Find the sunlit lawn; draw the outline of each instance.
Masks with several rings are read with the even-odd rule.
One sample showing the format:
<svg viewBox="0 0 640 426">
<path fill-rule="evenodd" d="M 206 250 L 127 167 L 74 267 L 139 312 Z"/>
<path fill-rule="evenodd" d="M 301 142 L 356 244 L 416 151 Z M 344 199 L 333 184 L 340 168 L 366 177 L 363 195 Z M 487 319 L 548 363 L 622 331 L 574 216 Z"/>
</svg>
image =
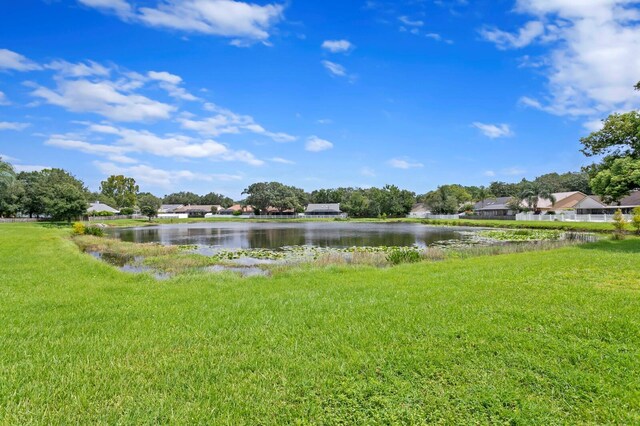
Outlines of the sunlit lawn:
<svg viewBox="0 0 640 426">
<path fill-rule="evenodd" d="M 559 250 L 408 265 L 386 269 L 334 267 L 321 270 L 294 270 L 269 278 L 244 279 L 228 275 L 188 275 L 159 283 L 149 276 L 127 275 L 80 252 L 66 237 L 68 230 L 31 225 L 0 225 L 0 424 L 135 423 L 283 424 L 290 423 L 350 424 L 439 422 L 453 424 L 488 423 L 640 424 L 640 240 L 610 241 Z"/>
</svg>

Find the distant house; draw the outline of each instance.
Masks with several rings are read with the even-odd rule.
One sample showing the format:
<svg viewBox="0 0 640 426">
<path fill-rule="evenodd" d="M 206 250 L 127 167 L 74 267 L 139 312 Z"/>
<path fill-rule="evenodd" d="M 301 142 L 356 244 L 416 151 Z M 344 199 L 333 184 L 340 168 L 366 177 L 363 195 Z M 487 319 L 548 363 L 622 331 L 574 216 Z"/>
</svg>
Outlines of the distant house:
<svg viewBox="0 0 640 426">
<path fill-rule="evenodd" d="M 296 215 L 296 214 L 295 210 L 291 209 L 287 209 L 282 211 L 274 207 L 267 207 L 267 208 L 264 213 L 264 214 L 268 215 L 279 216 L 291 216 Z"/>
<path fill-rule="evenodd" d="M 164 214 L 168 214 L 175 213 L 175 210 L 184 206 L 183 204 L 163 204 L 158 211 L 158 213 Z"/>
<path fill-rule="evenodd" d="M 512 197 L 498 197 L 496 198 L 490 198 L 477 202 L 474 206 L 474 214 L 483 217 L 499 217 L 514 216 L 518 213 L 508 205 Z"/>
<path fill-rule="evenodd" d="M 544 214 L 549 212 L 560 213 L 568 211 L 574 211 L 577 205 L 587 198 L 587 195 L 579 191 L 574 191 L 570 192 L 566 192 L 554 193 L 552 194 L 555 200 L 552 204 L 551 200 L 539 198 L 537 208 L 539 212 Z"/>
<path fill-rule="evenodd" d="M 239 204 L 236 204 L 232 206 L 227 208 L 221 208 L 218 212 L 218 214 L 223 215 L 229 215 L 238 214 L 235 212 L 239 212 L 243 215 L 249 215 L 254 214 L 254 207 L 252 206 L 243 206 Z"/>
<path fill-rule="evenodd" d="M 425 203 L 416 203 L 412 208 L 409 214 L 410 219 L 411 218 L 425 218 L 430 215 L 431 215 L 431 208 Z"/>
<path fill-rule="evenodd" d="M 630 214 L 634 208 L 640 206 L 640 191 L 633 191 L 631 194 L 621 199 L 618 203 L 606 204 L 597 196 L 588 196 L 577 205 L 576 208 L 578 214 L 612 214 L 619 209 L 625 214 Z"/>
<path fill-rule="evenodd" d="M 310 204 L 306 207 L 305 212 L 305 216 L 343 216 L 344 214 L 340 209 L 340 203 L 332 203 L 330 204 Z"/>
<path fill-rule="evenodd" d="M 119 211 L 105 204 L 101 203 L 97 201 L 93 203 L 90 203 L 89 207 L 87 210 L 88 214 L 92 215 L 93 214 L 103 214 L 107 213 L 114 214 L 114 215 L 119 213 Z"/>
<path fill-rule="evenodd" d="M 216 213 L 220 210 L 221 206 L 217 205 L 187 205 L 178 208 L 173 211 L 173 213 L 178 214 L 187 214 L 191 218 L 201 218 L 208 214 L 212 213 Z"/>
</svg>

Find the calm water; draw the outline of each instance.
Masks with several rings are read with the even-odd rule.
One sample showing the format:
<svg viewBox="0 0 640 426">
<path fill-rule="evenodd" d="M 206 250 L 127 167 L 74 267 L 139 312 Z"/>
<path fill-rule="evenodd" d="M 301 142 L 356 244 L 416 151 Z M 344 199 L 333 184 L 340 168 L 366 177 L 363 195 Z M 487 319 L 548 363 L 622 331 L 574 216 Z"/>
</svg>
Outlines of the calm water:
<svg viewBox="0 0 640 426">
<path fill-rule="evenodd" d="M 319 247 L 345 248 L 356 246 L 408 246 L 417 245 L 423 247 L 437 242 L 449 240 L 463 240 L 470 230 L 453 228 L 431 227 L 418 224 L 397 224 L 335 223 L 250 223 L 221 222 L 211 223 L 165 225 L 146 227 L 118 229 L 107 231 L 112 235 L 124 241 L 140 243 L 155 242 L 167 245 L 187 245 L 210 246 L 227 249 L 250 249 L 254 248 L 277 249 L 287 246 L 309 245 Z"/>
</svg>

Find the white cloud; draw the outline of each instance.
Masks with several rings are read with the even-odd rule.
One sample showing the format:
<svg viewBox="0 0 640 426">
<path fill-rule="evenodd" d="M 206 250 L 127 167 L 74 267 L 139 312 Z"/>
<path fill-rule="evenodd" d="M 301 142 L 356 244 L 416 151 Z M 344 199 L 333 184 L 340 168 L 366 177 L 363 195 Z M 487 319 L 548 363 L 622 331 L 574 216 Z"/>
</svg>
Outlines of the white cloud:
<svg viewBox="0 0 640 426">
<path fill-rule="evenodd" d="M 347 40 L 327 40 L 322 43 L 322 48 L 331 52 L 334 53 L 348 52 L 354 48 L 353 44 Z"/>
<path fill-rule="evenodd" d="M 545 27 L 543 23 L 539 21 L 530 21 L 521 28 L 519 29 L 518 33 L 514 34 L 500 30 L 496 28 L 485 28 L 480 31 L 481 36 L 487 40 L 496 44 L 498 48 L 502 49 L 515 48 L 520 48 L 529 45 L 535 40 L 543 35 L 545 31 Z"/>
<path fill-rule="evenodd" d="M 424 26 L 424 21 L 420 20 L 413 20 L 410 18 L 406 16 L 401 16 L 397 18 L 405 25 L 413 27 L 420 27 Z"/>
<path fill-rule="evenodd" d="M 160 136 L 146 130 L 136 130 L 105 125 L 89 125 L 87 131 L 93 135 L 108 135 L 114 137 L 115 144 L 97 144 L 78 139 L 75 135 L 55 135 L 48 139 L 45 144 L 61 148 L 75 150 L 89 154 L 104 156 L 113 162 L 132 163 L 136 161 L 126 155 L 133 153 L 148 154 L 160 157 L 172 158 L 207 159 L 218 161 L 236 161 L 255 166 L 261 166 L 265 162 L 257 158 L 250 152 L 242 150 L 233 150 L 222 144 L 210 139 L 196 139 L 181 135 L 172 134 Z"/>
<path fill-rule="evenodd" d="M 329 141 L 320 138 L 316 136 L 312 136 L 307 139 L 305 146 L 305 150 L 312 152 L 319 152 L 332 149 L 334 145 Z"/>
<path fill-rule="evenodd" d="M 364 167 L 360 169 L 360 173 L 362 176 L 371 177 L 375 177 L 376 175 L 375 171 L 372 169 L 368 167 Z"/>
<path fill-rule="evenodd" d="M 347 76 L 347 72 L 344 66 L 341 65 L 331 61 L 325 60 L 324 59 L 321 63 L 332 75 L 341 77 L 345 77 Z"/>
<path fill-rule="evenodd" d="M 279 157 L 275 157 L 270 159 L 270 161 L 277 163 L 290 165 L 297 164 L 293 161 L 289 160 Z"/>
<path fill-rule="evenodd" d="M 238 134 L 244 132 L 248 132 L 258 134 L 269 138 L 277 142 L 285 143 L 297 140 L 297 137 L 281 132 L 272 132 L 267 130 L 262 126 L 256 123 L 253 117 L 246 115 L 237 114 L 227 109 L 218 106 L 210 103 L 205 105 L 205 110 L 217 113 L 214 116 L 202 119 L 197 119 L 185 116 L 178 119 L 181 124 L 182 128 L 195 131 L 203 135 L 216 137 L 225 134 Z"/>
<path fill-rule="evenodd" d="M 111 71 L 110 69 L 102 65 L 92 61 L 88 61 L 87 63 L 72 63 L 62 60 L 57 60 L 45 65 L 45 68 L 57 71 L 61 75 L 67 77 L 74 77 L 74 78 L 95 76 L 108 77 Z"/>
<path fill-rule="evenodd" d="M 333 122 L 333 120 L 329 119 L 320 119 L 316 121 L 318 122 L 316 123 L 326 125 L 334 123 Z"/>
<path fill-rule="evenodd" d="M 195 173 L 188 170 L 176 170 L 170 171 L 156 168 L 146 165 L 138 165 L 127 167 L 120 166 L 113 163 L 96 161 L 93 163 L 104 175 L 121 174 L 133 177 L 140 184 L 168 188 L 174 186 L 177 181 L 205 181 L 209 182 L 220 181 L 233 181 L 242 179 L 241 175 L 219 174 L 207 174 Z"/>
<path fill-rule="evenodd" d="M 0 159 L 1 159 L 6 162 L 12 162 L 19 161 L 17 158 L 1 153 L 0 154 Z"/>
<path fill-rule="evenodd" d="M 496 175 L 495 171 L 489 170 L 486 171 L 482 174 L 487 177 L 495 177 Z"/>
<path fill-rule="evenodd" d="M 475 122 L 471 125 L 478 129 L 486 136 L 492 139 L 514 136 L 514 132 L 511 130 L 509 125 L 505 124 L 487 124 L 479 122 Z"/>
<path fill-rule="evenodd" d="M 421 168 L 425 166 L 421 163 L 417 162 L 412 162 L 406 159 L 399 158 L 396 158 L 389 160 L 388 163 L 391 167 L 405 170 L 413 168 Z"/>
<path fill-rule="evenodd" d="M 23 130 L 30 126 L 30 124 L 29 123 L 9 122 L 0 122 L 0 131 L 4 130 L 8 130 L 19 131 Z"/>
<path fill-rule="evenodd" d="M 10 105 L 10 102 L 6 96 L 4 92 L 0 91 L 0 106 L 9 105 Z"/>
<path fill-rule="evenodd" d="M 149 98 L 140 94 L 127 92 L 128 87 L 122 86 L 120 82 L 114 82 L 106 80 L 97 82 L 85 80 L 62 80 L 58 79 L 56 90 L 36 85 L 32 95 L 43 99 L 51 104 L 63 107 L 71 111 L 81 113 L 95 113 L 115 121 L 132 122 L 164 119 L 169 118 L 175 107 Z"/>
<path fill-rule="evenodd" d="M 521 47 L 537 39 L 550 44 L 549 52 L 537 61 L 548 82 L 548 93 L 537 99 L 528 96 L 521 98 L 521 103 L 560 116 L 584 116 L 591 121 L 601 118 L 612 112 L 632 109 L 640 107 L 640 93 L 633 91 L 632 87 L 640 78 L 640 13 L 637 7 L 640 2 L 636 0 L 593 0 L 589 1 L 567 0 L 516 0 L 516 12 L 534 16 L 537 22 L 544 22 L 544 32 L 533 38 L 533 33 L 540 32 L 540 26 L 527 37 L 522 38 L 518 35 L 534 27 L 530 24 L 511 37 L 498 35 L 495 40 L 499 47 Z M 512 39 L 521 43 L 511 43 Z"/>
<path fill-rule="evenodd" d="M 284 6 L 280 4 L 271 4 L 261 5 L 234 0 L 157 0 L 154 5 L 134 9 L 129 2 L 122 0 L 78 0 L 83 4 L 102 10 L 115 11 L 125 22 L 133 22 L 142 23 L 149 26 L 189 32 L 235 38 L 234 44 L 244 44 L 247 40 L 266 41 L 273 26 L 283 19 Z"/>
<path fill-rule="evenodd" d="M 41 66 L 22 55 L 7 49 L 0 49 L 0 70 L 28 71 L 36 70 L 41 69 Z"/>
<path fill-rule="evenodd" d="M 123 17 L 127 17 L 131 15 L 133 10 L 130 4 L 125 0 L 77 0 L 82 4 L 87 6 L 96 8 L 115 13 Z"/>
<path fill-rule="evenodd" d="M 175 98 L 190 101 L 198 101 L 200 99 L 190 93 L 182 87 L 179 86 L 183 81 L 181 77 L 167 72 L 162 71 L 162 72 L 151 71 L 147 73 L 147 77 L 154 81 L 158 82 L 159 86 L 165 90 L 166 90 L 169 95 Z"/>
<path fill-rule="evenodd" d="M 164 71 L 160 72 L 153 71 L 149 71 L 147 74 L 148 77 L 154 80 L 165 82 L 174 85 L 178 85 L 182 83 L 182 79 L 181 77 Z"/>
</svg>

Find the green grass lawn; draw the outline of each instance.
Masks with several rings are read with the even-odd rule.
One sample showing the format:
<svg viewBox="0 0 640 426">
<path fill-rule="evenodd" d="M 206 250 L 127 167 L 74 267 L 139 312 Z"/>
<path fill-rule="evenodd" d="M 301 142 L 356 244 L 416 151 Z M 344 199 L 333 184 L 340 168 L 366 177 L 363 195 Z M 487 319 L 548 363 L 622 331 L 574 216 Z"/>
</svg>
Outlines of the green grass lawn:
<svg viewBox="0 0 640 426">
<path fill-rule="evenodd" d="M 229 275 L 187 275 L 159 282 L 147 276 L 127 275 L 82 253 L 66 237 L 68 231 L 31 224 L 0 225 L 0 424 L 116 423 L 261 424 L 311 423 L 326 424 L 502 423 L 523 424 L 640 424 L 640 240 L 609 241 L 558 250 L 398 266 L 388 269 L 334 267 L 322 270 L 292 270 L 271 278 L 242 279 Z"/>
</svg>

